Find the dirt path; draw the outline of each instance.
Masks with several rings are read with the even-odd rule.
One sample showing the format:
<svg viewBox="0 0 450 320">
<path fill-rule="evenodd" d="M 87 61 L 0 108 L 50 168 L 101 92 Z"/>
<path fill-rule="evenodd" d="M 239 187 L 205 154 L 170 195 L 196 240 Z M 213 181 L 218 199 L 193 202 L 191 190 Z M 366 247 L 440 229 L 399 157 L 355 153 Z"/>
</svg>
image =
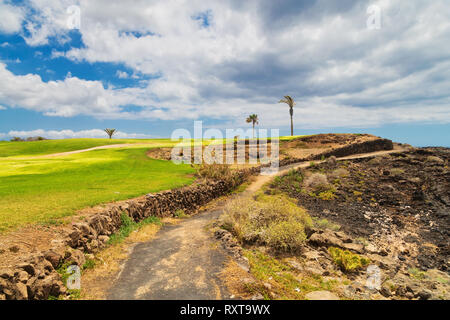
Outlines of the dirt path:
<svg viewBox="0 0 450 320">
<path fill-rule="evenodd" d="M 156 239 L 149 242 L 139 244 L 134 248 L 117 279 L 107 294 L 107 299 L 202 299 L 206 300 L 219 299 L 229 299 L 230 295 L 223 286 L 218 276 L 228 258 L 221 246 L 213 237 L 212 233 L 207 230 L 207 226 L 211 224 L 220 216 L 224 203 L 219 208 L 201 213 L 176 225 L 163 227 L 158 234 Z M 276 173 L 268 176 L 259 176 L 246 190 L 244 194 L 250 194 L 258 190 L 275 176 L 283 174 L 294 168 L 307 167 L 310 162 L 290 165 L 282 168 Z M 402 151 L 401 148 L 389 151 L 382 151 L 339 158 L 339 160 L 362 158 Z"/>
<path fill-rule="evenodd" d="M 204 214 L 199 214 L 176 225 L 167 226 L 160 230 L 156 239 L 146 243 L 138 244 L 133 250 L 116 282 L 107 295 L 107 299 L 153 299 L 157 300 L 176 299 L 196 299 L 205 300 L 230 298 L 219 279 L 218 275 L 227 259 L 227 255 L 220 246 L 216 244 L 210 232 L 205 229 L 209 223 L 218 217 L 222 211 L 218 209 Z"/>
<path fill-rule="evenodd" d="M 133 146 L 138 147 L 154 146 L 154 144 L 141 144 L 135 143 L 133 144 L 115 144 L 100 146 L 90 148 L 71 151 L 64 152 L 45 155 L 25 157 L 23 159 L 34 159 L 64 156 L 69 155 L 75 154 L 92 151 L 95 150 L 110 149 L 115 148 L 125 148 Z M 22 159 L 23 158 L 16 158 L 18 159 Z"/>
</svg>

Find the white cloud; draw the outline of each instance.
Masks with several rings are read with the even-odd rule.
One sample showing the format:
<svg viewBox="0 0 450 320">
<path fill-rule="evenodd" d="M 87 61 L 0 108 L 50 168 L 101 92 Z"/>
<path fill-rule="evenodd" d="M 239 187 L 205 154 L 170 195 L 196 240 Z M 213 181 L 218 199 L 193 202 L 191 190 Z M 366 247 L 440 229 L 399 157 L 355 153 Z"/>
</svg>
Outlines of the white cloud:
<svg viewBox="0 0 450 320">
<path fill-rule="evenodd" d="M 129 76 L 127 72 L 122 71 L 118 70 L 116 73 L 116 76 L 119 78 L 123 79 L 127 79 Z"/>
<path fill-rule="evenodd" d="M 20 32 L 21 28 L 21 25 L 24 18 L 24 11 L 20 8 L 10 5 L 6 3 L 2 0 L 0 0 L 0 32 L 7 33 L 7 34 Z"/>
<path fill-rule="evenodd" d="M 90 81 L 69 77 L 62 81 L 44 82 L 36 75 L 16 76 L 0 65 L 0 77 L 8 80 L 0 83 L 0 102 L 7 106 L 21 107 L 57 116 L 72 116 L 81 114 L 104 118 L 177 120 L 182 119 L 211 118 L 237 124 L 249 113 L 259 113 L 262 124 L 269 126 L 287 126 L 285 109 L 276 103 L 285 94 L 291 94 L 298 102 L 295 114 L 297 127 L 309 128 L 375 125 L 404 122 L 450 122 L 449 98 L 450 10 L 446 0 L 397 2 L 385 0 L 375 0 L 370 3 L 381 7 L 382 29 L 369 31 L 366 27 L 368 1 L 352 1 L 336 4 L 322 0 L 274 2 L 248 1 L 179 1 L 171 0 L 151 1 L 141 0 L 116 2 L 113 6 L 108 0 L 85 1 L 81 0 L 81 32 L 84 46 L 63 52 L 53 51 L 52 58 L 65 57 L 74 61 L 124 63 L 130 72 L 116 71 L 119 78 L 160 75 L 160 79 L 151 79 L 146 87 L 117 89 L 103 87 L 99 81 Z M 27 43 L 34 46 L 47 43 L 50 36 L 63 42 L 67 40 L 67 8 L 73 1 L 32 0 L 31 4 L 38 13 L 27 21 Z M 209 12 L 209 27 L 192 18 L 203 12 Z M 143 107 L 141 111 L 129 112 L 122 108 L 125 104 Z"/>
<path fill-rule="evenodd" d="M 103 130 L 99 129 L 84 130 L 80 131 L 64 130 L 56 131 L 58 130 L 50 130 L 36 129 L 38 130 L 24 131 L 10 131 L 6 134 L 4 133 L 0 133 L 0 137 L 7 137 L 5 136 L 14 137 L 20 137 L 22 138 L 39 136 L 44 137 L 48 139 L 59 139 L 82 138 L 106 138 L 107 136 Z M 131 133 L 126 133 L 121 131 L 117 131 L 114 135 L 115 138 L 122 139 L 136 139 L 151 138 L 152 136 L 147 135 L 143 134 Z"/>
<path fill-rule="evenodd" d="M 2 80 L 0 83 L 0 101 L 4 104 L 13 107 L 21 107 L 26 109 L 38 111 L 50 116 L 56 116 L 69 117 L 82 114 L 106 118 L 113 116 L 117 117 L 121 106 L 136 100 L 133 96 L 133 90 L 115 90 L 104 88 L 101 82 L 97 81 L 88 81 L 73 77 L 69 74 L 64 80 L 44 82 L 38 75 L 29 74 L 25 75 L 17 76 L 7 70 L 5 64 L 0 63 L 0 77 Z"/>
<path fill-rule="evenodd" d="M 0 110 L 6 110 L 6 107 L 5 107 L 1 105 L 0 106 Z"/>
</svg>

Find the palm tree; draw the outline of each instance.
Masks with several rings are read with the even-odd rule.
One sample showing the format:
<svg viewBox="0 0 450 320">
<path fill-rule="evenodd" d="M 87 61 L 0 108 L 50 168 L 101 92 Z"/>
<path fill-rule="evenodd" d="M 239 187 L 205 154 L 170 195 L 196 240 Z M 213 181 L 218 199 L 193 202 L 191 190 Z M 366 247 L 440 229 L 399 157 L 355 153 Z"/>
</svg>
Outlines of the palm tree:
<svg viewBox="0 0 450 320">
<path fill-rule="evenodd" d="M 292 97 L 288 96 L 284 96 L 284 99 L 282 99 L 278 102 L 280 103 L 284 103 L 288 104 L 289 108 L 290 115 L 291 121 L 291 136 L 293 136 L 293 108 L 295 104 L 294 100 Z"/>
<path fill-rule="evenodd" d="M 253 129 L 253 139 L 255 135 L 254 133 L 255 129 L 255 124 L 259 124 L 258 117 L 256 114 L 252 114 L 248 116 L 246 120 L 247 123 L 252 123 Z"/>
<path fill-rule="evenodd" d="M 110 140 L 115 133 L 116 133 L 116 129 L 107 129 L 109 128 L 103 130 L 107 133 L 107 134 L 109 137 Z"/>
</svg>

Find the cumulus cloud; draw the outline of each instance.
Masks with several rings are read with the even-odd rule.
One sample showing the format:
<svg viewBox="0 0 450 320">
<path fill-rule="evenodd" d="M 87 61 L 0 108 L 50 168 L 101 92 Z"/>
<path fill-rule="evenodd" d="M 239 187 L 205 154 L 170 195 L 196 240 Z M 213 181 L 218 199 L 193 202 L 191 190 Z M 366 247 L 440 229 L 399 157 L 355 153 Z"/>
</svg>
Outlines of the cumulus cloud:
<svg viewBox="0 0 450 320">
<path fill-rule="evenodd" d="M 0 63 L 0 77 L 2 80 L 0 83 L 0 100 L 3 104 L 14 107 L 21 107 L 26 109 L 38 111 L 50 116 L 54 116 L 69 117 L 81 114 L 107 118 L 110 117 L 117 117 L 121 110 L 119 106 L 127 104 L 136 100 L 133 96 L 133 90 L 113 90 L 108 88 L 104 88 L 100 81 L 88 81 L 73 77 L 69 74 L 64 80 L 44 82 L 39 75 L 30 74 L 18 76 L 15 75 L 7 69 L 5 64 Z"/>
<path fill-rule="evenodd" d="M 22 27 L 21 25 L 24 18 L 24 11 L 22 8 L 16 7 L 7 3 L 6 1 L 0 0 L 0 32 L 7 33 L 7 34 L 16 33 L 20 31 Z"/>
<path fill-rule="evenodd" d="M 7 133 L 0 133 L 0 137 L 20 137 L 22 138 L 39 136 L 44 137 L 48 139 L 59 139 L 82 138 L 103 138 L 107 137 L 104 131 L 100 129 L 95 129 L 78 131 L 66 130 L 50 130 L 36 129 L 38 130 L 24 131 L 10 131 L 6 134 Z M 117 131 L 114 135 L 115 138 L 124 139 L 139 139 L 150 138 L 153 137 L 145 134 L 131 133 L 126 133 L 121 131 Z"/>
<path fill-rule="evenodd" d="M 199 0 L 121 1 L 112 5 L 108 0 L 80 1 L 82 47 L 52 53 L 52 57 L 63 57 L 76 61 L 122 63 L 132 72 L 117 71 L 116 77 L 125 78 L 138 74 L 147 76 L 161 75 L 139 88 L 104 88 L 100 82 L 71 78 L 60 81 L 45 83 L 36 75 L 16 76 L 0 65 L 0 75 L 10 80 L 0 84 L 0 103 L 39 111 L 48 115 L 67 116 L 82 114 L 106 118 L 145 119 L 161 119 L 166 120 L 208 118 L 219 119 L 231 124 L 240 124 L 247 113 L 259 113 L 262 124 L 269 126 L 286 126 L 286 109 L 275 103 L 287 93 L 299 101 L 295 113 L 296 126 L 307 128 L 350 126 L 372 126 L 389 123 L 418 122 L 450 122 L 449 94 L 450 10 L 446 0 L 426 1 L 352 0 L 333 3 L 324 0 L 306 1 L 205 1 Z M 73 1 L 31 0 L 34 13 L 26 22 L 26 42 L 32 46 L 45 44 L 51 36 L 62 42 L 67 40 L 67 9 Z M 368 4 L 381 8 L 381 30 L 369 30 L 366 26 Z M 127 112 L 123 105 L 141 106 L 141 111 Z"/>
</svg>

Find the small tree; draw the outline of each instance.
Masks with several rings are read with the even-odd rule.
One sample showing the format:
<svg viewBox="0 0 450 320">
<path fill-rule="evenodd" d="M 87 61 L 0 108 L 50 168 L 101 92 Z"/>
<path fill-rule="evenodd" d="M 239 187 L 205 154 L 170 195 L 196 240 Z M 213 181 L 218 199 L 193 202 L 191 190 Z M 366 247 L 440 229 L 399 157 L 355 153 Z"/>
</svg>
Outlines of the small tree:
<svg viewBox="0 0 450 320">
<path fill-rule="evenodd" d="M 288 96 L 284 96 L 284 99 L 282 99 L 278 102 L 281 103 L 286 103 L 289 107 L 290 116 L 291 124 L 291 136 L 293 136 L 293 108 L 295 104 L 294 100 L 292 97 Z"/>
<path fill-rule="evenodd" d="M 105 129 L 104 130 L 107 134 L 109 137 L 109 139 L 112 139 L 112 136 L 116 133 L 116 129 L 107 129 L 109 128 Z"/>
<path fill-rule="evenodd" d="M 253 131 L 253 139 L 255 135 L 255 124 L 259 124 L 258 117 L 256 114 L 252 114 L 248 116 L 246 120 L 247 123 L 252 123 Z"/>
</svg>

